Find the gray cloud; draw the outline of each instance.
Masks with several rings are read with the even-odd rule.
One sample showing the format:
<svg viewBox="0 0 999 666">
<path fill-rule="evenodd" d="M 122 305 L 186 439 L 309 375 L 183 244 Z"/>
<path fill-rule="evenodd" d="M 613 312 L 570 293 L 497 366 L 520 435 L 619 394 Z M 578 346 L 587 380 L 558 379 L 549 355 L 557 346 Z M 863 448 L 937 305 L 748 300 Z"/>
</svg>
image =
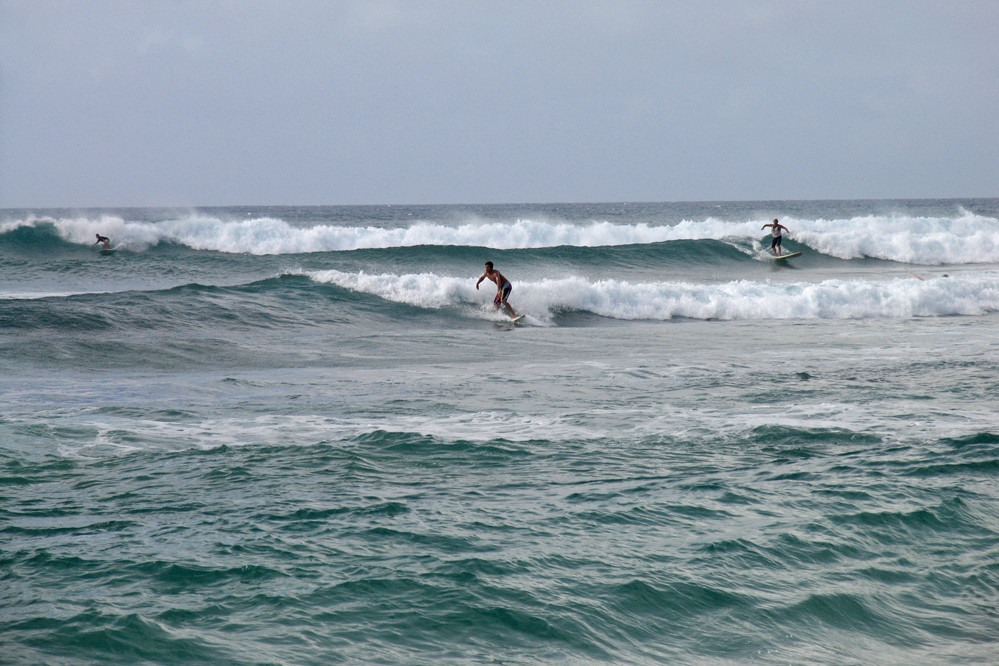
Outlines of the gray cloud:
<svg viewBox="0 0 999 666">
<path fill-rule="evenodd" d="M 0 206 L 306 204 L 997 196 L 999 141 L 994 119 L 997 106 L 999 2 L 806 2 L 454 2 L 326 1 L 268 2 L 57 2 L 10 0 L 0 3 Z"/>
</svg>

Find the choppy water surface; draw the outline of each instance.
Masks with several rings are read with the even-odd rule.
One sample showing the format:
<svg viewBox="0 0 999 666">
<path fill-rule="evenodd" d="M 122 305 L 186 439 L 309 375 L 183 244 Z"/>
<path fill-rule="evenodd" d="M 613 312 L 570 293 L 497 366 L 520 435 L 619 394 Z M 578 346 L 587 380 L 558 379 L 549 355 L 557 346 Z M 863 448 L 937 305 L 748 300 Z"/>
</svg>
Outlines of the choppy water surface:
<svg viewBox="0 0 999 666">
<path fill-rule="evenodd" d="M 7 663 L 995 663 L 999 628 L 999 421 L 994 399 L 999 387 L 999 201 L 788 202 L 447 207 L 214 209 L 203 211 L 4 211 L 0 218 L 0 661 Z M 511 303 L 528 317 L 515 327 L 490 306 L 495 287 L 474 285 L 488 258 L 514 283 Z M 792 230 L 783 247 L 801 258 L 774 263 L 762 226 L 775 216 Z M 115 253 L 99 255 L 89 240 L 98 232 L 112 237 Z"/>
</svg>

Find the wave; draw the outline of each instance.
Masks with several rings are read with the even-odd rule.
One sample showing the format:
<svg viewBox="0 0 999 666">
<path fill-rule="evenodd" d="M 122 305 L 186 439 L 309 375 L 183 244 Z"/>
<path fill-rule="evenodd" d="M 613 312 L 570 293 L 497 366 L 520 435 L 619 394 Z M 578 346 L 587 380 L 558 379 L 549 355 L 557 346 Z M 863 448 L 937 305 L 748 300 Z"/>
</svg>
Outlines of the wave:
<svg viewBox="0 0 999 666">
<path fill-rule="evenodd" d="M 0 329 L 11 331 L 54 330 L 58 331 L 93 332 L 124 330 L 162 331 L 224 328 L 229 331 L 240 330 L 280 329 L 311 324 L 326 325 L 342 322 L 342 313 L 314 307 L 322 297 L 301 286 L 309 284 L 305 278 L 295 275 L 283 275 L 236 285 L 220 286 L 189 283 L 171 287 L 98 292 L 82 291 L 65 294 L 40 293 L 0 296 Z"/>
<path fill-rule="evenodd" d="M 792 229 L 789 237 L 823 254 L 844 259 L 868 257 L 915 264 L 934 265 L 944 264 L 991 263 L 999 260 L 999 220 L 963 211 L 957 218 L 939 218 L 900 216 L 873 216 L 855 217 L 848 220 L 800 220 L 786 219 L 782 222 Z"/>
<path fill-rule="evenodd" d="M 191 328 L 225 322 L 228 328 L 257 329 L 339 324 L 379 318 L 389 322 L 435 312 L 444 317 L 503 321 L 506 317 L 491 306 L 495 290 L 489 282 L 476 291 L 474 279 L 430 272 L 398 274 L 297 269 L 268 278 L 235 285 L 215 286 L 193 283 L 160 289 L 64 294 L 20 294 L 0 300 L 0 326 L 11 330 L 58 329 L 90 330 Z M 792 282 L 737 280 L 710 284 L 675 281 L 644 282 L 613 279 L 593 280 L 575 276 L 557 279 L 523 280 L 516 282 L 509 302 L 535 326 L 567 325 L 581 315 L 622 321 L 840 319 L 905 318 L 943 316 L 979 316 L 999 311 L 999 273 L 977 273 L 950 277 L 861 280 L 830 279 L 819 282 Z M 315 284 L 333 289 L 324 293 L 315 289 Z"/>
<path fill-rule="evenodd" d="M 566 247 L 590 248 L 686 241 L 734 241 L 741 246 L 758 245 L 766 233 L 760 229 L 766 219 L 751 219 L 735 222 L 712 218 L 660 224 L 598 221 L 575 222 L 541 219 L 515 219 L 500 221 L 471 220 L 452 224 L 420 220 L 401 226 L 315 224 L 307 227 L 297 227 L 280 218 L 264 217 L 236 220 L 195 213 L 175 218 L 152 222 L 128 221 L 116 215 L 69 217 L 32 216 L 0 223 L 0 244 L 66 243 L 91 246 L 97 232 L 111 237 L 117 248 L 141 252 L 163 245 L 178 245 L 192 250 L 257 255 L 297 254 L 427 246 L 488 248 L 506 250 Z M 961 211 L 953 217 L 933 217 L 869 215 L 842 219 L 810 219 L 780 218 L 790 230 L 788 238 L 818 253 L 841 259 L 873 258 L 897 262 L 930 265 L 999 262 L 999 219 Z M 28 234 L 24 229 L 45 230 L 41 236 Z"/>
<path fill-rule="evenodd" d="M 592 281 L 577 277 L 516 282 L 509 302 L 535 324 L 551 325 L 563 314 L 586 313 L 618 320 L 664 320 L 683 319 L 716 320 L 906 318 L 927 316 L 978 315 L 999 311 L 999 275 L 979 275 L 963 277 L 943 277 L 924 280 L 913 278 L 878 281 L 827 280 L 819 283 L 798 282 L 782 283 L 741 280 L 718 284 L 698 284 L 672 281 L 637 283 L 612 279 Z M 477 316 L 499 317 L 492 308 L 493 290 L 488 287 L 477 291 L 472 280 L 425 273 L 404 275 L 356 273 L 328 270 L 305 272 L 315 283 L 332 284 L 352 291 L 375 295 L 388 301 L 435 309 L 460 307 Z"/>
</svg>

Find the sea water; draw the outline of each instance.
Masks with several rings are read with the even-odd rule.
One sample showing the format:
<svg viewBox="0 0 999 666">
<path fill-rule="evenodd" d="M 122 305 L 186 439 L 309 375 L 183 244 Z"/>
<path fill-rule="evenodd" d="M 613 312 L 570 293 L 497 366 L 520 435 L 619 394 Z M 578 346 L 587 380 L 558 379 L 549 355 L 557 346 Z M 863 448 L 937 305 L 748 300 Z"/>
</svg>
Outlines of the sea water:
<svg viewBox="0 0 999 666">
<path fill-rule="evenodd" d="M 397 663 L 996 664 L 999 649 L 999 200 L 324 207 L 0 211 L 0 660 L 4 663 Z M 519 326 L 493 307 L 494 283 L 475 284 L 489 260 L 514 284 L 509 303 L 526 318 Z M 776 218 L 789 229 L 782 248 L 803 256 L 774 262 L 766 225 Z M 111 255 L 93 246 L 96 233 L 111 237 Z"/>
</svg>

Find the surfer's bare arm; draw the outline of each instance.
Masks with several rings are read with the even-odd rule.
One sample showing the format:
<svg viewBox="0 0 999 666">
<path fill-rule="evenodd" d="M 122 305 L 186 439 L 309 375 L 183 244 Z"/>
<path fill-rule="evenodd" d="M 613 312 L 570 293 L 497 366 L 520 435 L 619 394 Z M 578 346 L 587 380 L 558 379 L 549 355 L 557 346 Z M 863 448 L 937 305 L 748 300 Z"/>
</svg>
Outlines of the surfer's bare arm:
<svg viewBox="0 0 999 666">
<path fill-rule="evenodd" d="M 476 289 L 478 290 L 481 283 L 487 276 L 486 274 L 482 274 L 476 283 Z"/>
</svg>

